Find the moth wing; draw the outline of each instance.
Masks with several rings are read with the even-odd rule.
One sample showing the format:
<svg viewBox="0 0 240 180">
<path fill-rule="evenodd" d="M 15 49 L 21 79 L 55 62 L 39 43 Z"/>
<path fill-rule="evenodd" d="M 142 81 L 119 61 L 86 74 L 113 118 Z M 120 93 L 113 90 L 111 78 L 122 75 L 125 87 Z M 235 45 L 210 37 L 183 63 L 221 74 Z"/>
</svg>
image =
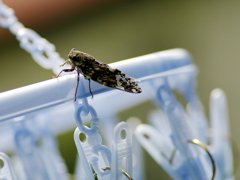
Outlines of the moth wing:
<svg viewBox="0 0 240 180">
<path fill-rule="evenodd" d="M 137 80 L 129 76 L 117 69 L 113 68 L 106 64 L 95 60 L 92 67 L 94 72 L 91 76 L 90 79 L 91 79 L 105 86 L 111 87 L 117 89 L 128 92 L 133 93 L 141 93 L 142 91 L 141 89 L 136 82 Z"/>
</svg>

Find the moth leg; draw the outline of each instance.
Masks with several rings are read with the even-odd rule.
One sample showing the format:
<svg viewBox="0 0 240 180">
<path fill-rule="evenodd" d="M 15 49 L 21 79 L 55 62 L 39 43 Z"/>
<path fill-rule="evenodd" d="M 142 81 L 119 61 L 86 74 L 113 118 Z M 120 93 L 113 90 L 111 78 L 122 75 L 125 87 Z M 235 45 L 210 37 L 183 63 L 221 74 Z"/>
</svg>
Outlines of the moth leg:
<svg viewBox="0 0 240 180">
<path fill-rule="evenodd" d="M 67 60 L 61 65 L 59 66 L 61 67 L 65 65 L 66 63 L 70 63 L 71 61 L 69 59 Z"/>
<path fill-rule="evenodd" d="M 64 69 L 60 71 L 60 73 L 54 78 L 58 78 L 62 72 L 71 72 L 75 70 L 75 68 L 71 68 L 73 69 Z"/>
<path fill-rule="evenodd" d="M 89 90 L 92 96 L 92 100 L 93 98 L 93 94 L 91 90 L 90 81 L 90 79 L 88 79 L 89 83 Z"/>
<path fill-rule="evenodd" d="M 75 100 L 73 101 L 76 101 L 77 92 L 79 84 L 80 78 L 79 74 L 81 73 L 77 72 L 78 76 L 77 77 L 77 84 L 75 92 Z"/>
</svg>

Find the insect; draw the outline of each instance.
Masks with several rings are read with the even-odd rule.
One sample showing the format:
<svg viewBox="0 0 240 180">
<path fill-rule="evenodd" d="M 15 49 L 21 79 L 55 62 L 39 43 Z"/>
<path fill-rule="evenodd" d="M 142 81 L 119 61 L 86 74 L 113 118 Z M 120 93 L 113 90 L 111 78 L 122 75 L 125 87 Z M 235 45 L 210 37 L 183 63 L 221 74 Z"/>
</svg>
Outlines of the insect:
<svg viewBox="0 0 240 180">
<path fill-rule="evenodd" d="M 69 59 L 64 62 L 61 66 L 63 66 L 67 63 L 71 64 L 71 69 L 63 69 L 55 78 L 59 77 L 62 72 L 71 72 L 75 70 L 77 71 L 78 77 L 77 82 L 77 86 L 75 92 L 75 102 L 76 100 L 77 91 L 78 87 L 80 78 L 79 74 L 81 73 L 84 77 L 86 79 L 89 81 L 89 90 L 93 99 L 93 94 L 91 90 L 90 83 L 90 79 L 99 83 L 99 84 L 124 91 L 132 93 L 141 93 L 142 91 L 141 89 L 135 81 L 139 81 L 129 76 L 117 69 L 113 68 L 106 64 L 96 60 L 94 57 L 86 53 L 79 51 L 74 48 L 72 49 L 71 49 L 68 55 Z"/>
</svg>

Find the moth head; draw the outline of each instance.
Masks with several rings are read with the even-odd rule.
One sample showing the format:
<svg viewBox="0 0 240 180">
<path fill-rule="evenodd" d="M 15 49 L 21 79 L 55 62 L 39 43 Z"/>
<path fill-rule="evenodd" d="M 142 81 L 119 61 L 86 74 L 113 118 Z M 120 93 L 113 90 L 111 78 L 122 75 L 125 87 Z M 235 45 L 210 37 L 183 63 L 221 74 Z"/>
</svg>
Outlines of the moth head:
<svg viewBox="0 0 240 180">
<path fill-rule="evenodd" d="M 86 53 L 79 51 L 74 48 L 72 49 L 71 49 L 68 55 L 69 59 L 73 62 L 71 63 L 75 63 L 76 65 L 80 63 L 84 63 L 84 61 L 89 60 L 95 60 L 93 59 L 95 58 L 90 55 Z"/>
<path fill-rule="evenodd" d="M 79 51 L 74 48 L 72 48 L 69 53 L 68 56 L 71 61 L 76 61 L 77 57 L 77 56 L 79 53 Z"/>
</svg>

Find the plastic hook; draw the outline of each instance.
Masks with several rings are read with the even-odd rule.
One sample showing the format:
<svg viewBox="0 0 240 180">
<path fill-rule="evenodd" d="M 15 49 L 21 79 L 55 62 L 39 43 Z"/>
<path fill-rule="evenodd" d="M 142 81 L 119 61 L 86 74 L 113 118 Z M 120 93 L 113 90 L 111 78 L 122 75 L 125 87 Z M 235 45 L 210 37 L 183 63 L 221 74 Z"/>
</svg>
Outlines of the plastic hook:
<svg viewBox="0 0 240 180">
<path fill-rule="evenodd" d="M 74 115 L 76 122 L 78 127 L 81 132 L 87 135 L 90 135 L 94 133 L 97 133 L 99 129 L 96 125 L 92 124 L 91 124 L 89 129 L 86 125 L 85 127 L 81 117 L 81 113 L 85 110 L 85 107 L 82 105 L 78 105 L 77 107 L 75 106 L 76 109 Z M 99 117 L 98 119 L 97 114 L 93 107 L 90 105 L 88 105 L 90 116 L 91 114 L 91 118 L 90 122 L 93 123 L 97 123 L 99 121 Z"/>
</svg>

